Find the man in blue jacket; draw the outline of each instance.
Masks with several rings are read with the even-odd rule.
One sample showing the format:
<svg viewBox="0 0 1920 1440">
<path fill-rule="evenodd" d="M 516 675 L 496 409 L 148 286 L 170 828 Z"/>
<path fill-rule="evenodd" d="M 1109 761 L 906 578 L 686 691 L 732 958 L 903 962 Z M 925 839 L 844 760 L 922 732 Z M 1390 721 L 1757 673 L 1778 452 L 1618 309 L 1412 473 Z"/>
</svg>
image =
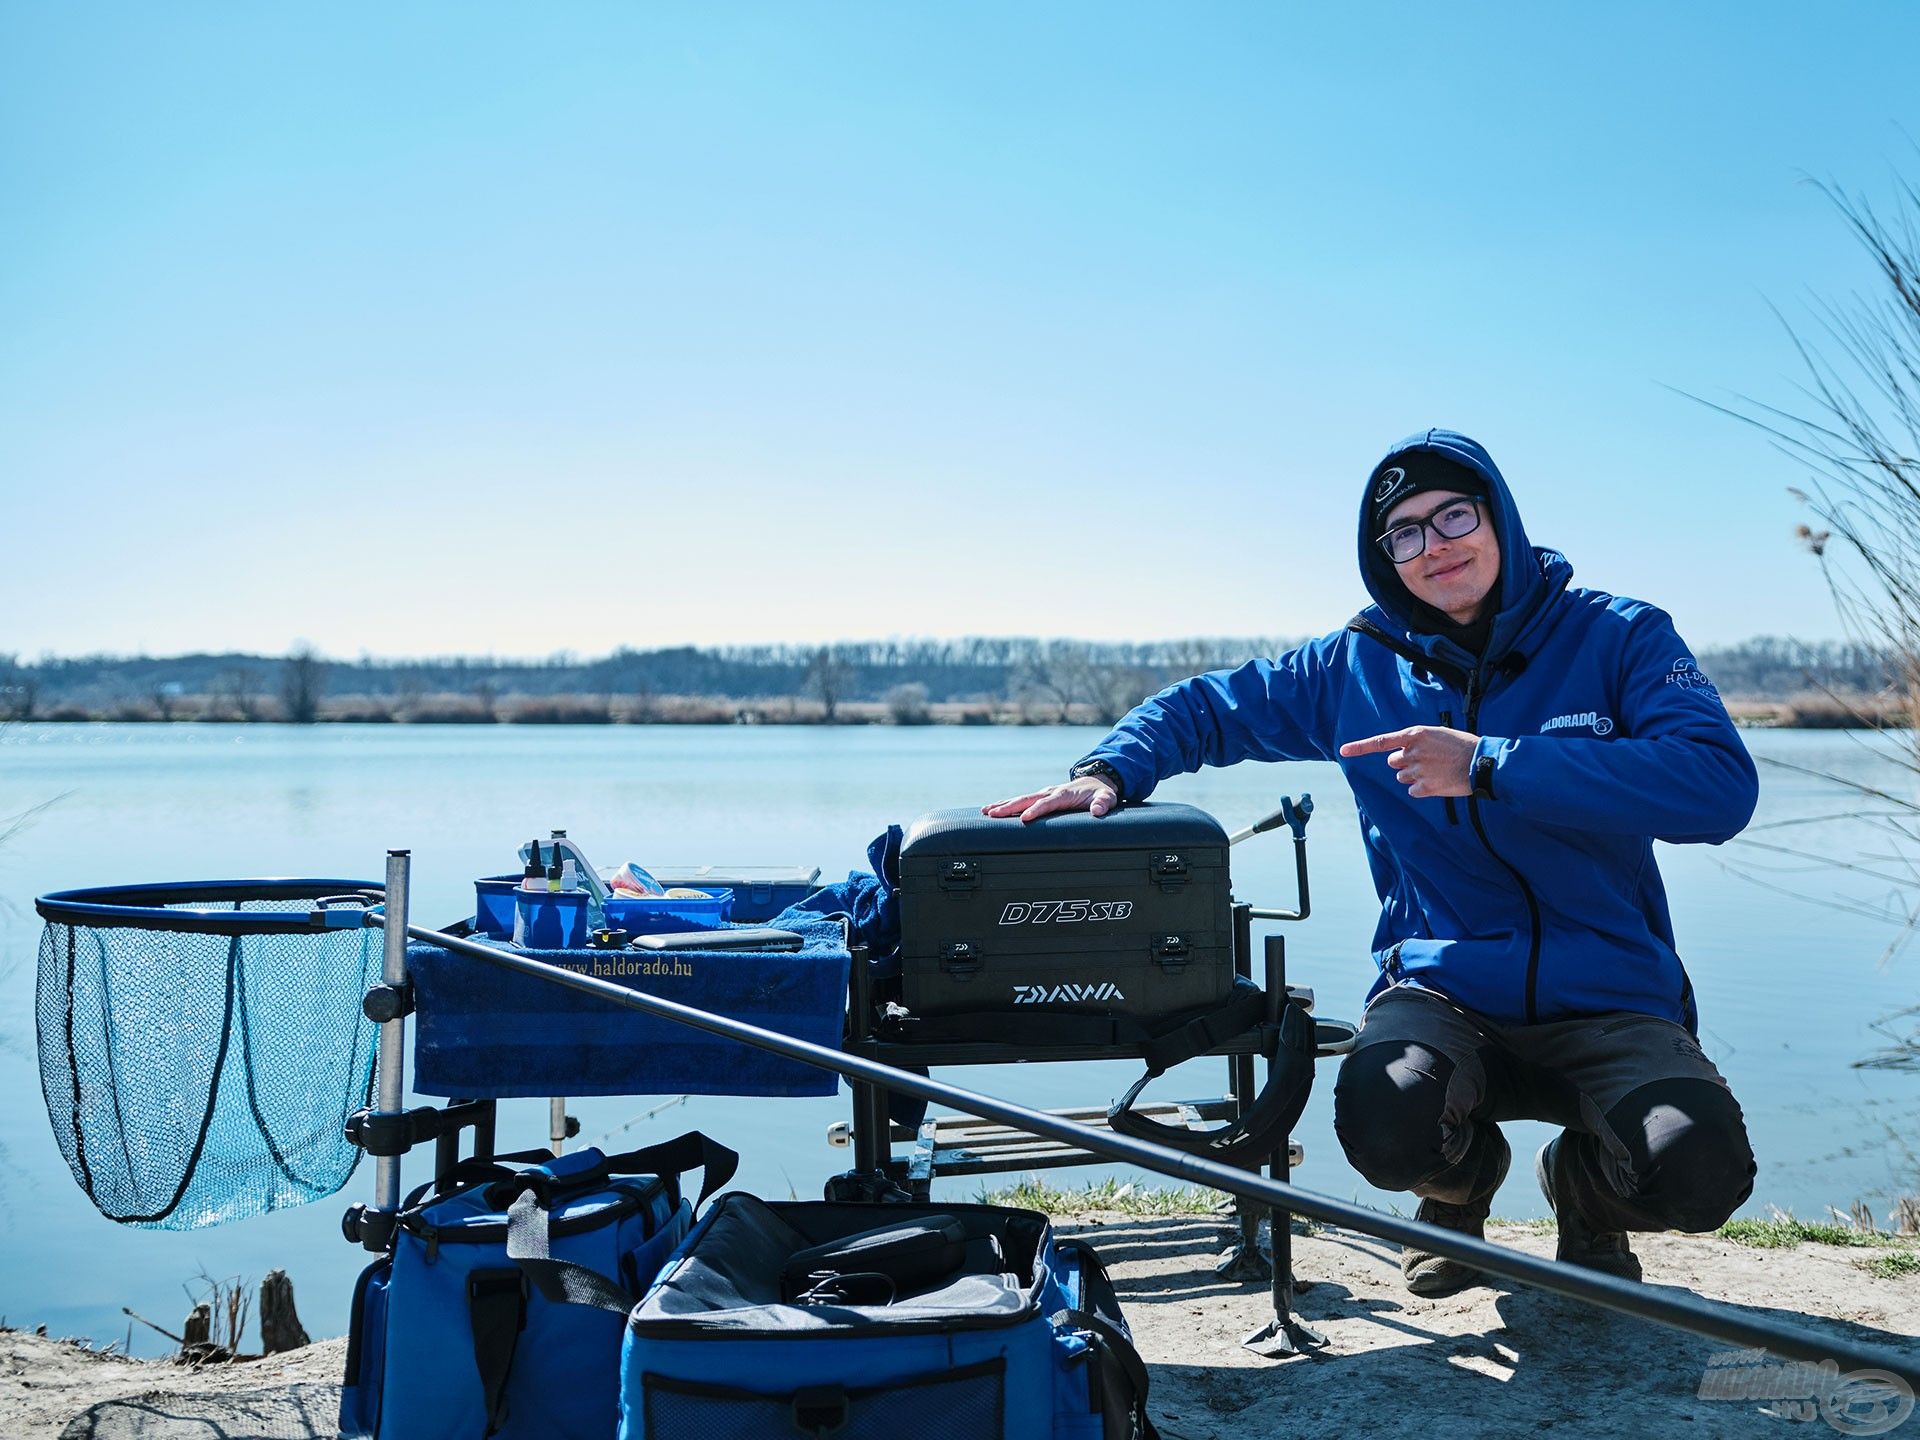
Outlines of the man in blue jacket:
<svg viewBox="0 0 1920 1440">
<path fill-rule="evenodd" d="M 1757 798 L 1757 774 L 1716 692 L 1662 611 L 1638 601 L 1573 587 L 1564 556 L 1530 544 L 1506 484 L 1486 450 L 1463 435 L 1431 429 L 1398 444 L 1370 474 L 1360 510 L 1359 563 L 1374 603 L 1343 629 L 1280 656 L 1178 683 L 1134 708 L 1063 783 L 985 808 L 1027 820 L 1083 808 L 1098 816 L 1146 796 L 1167 776 L 1245 760 L 1337 760 L 1354 792 L 1381 911 L 1372 946 L 1378 970 L 1358 1040 L 1336 1079 L 1335 1129 L 1351 1162 L 1372 1184 L 1419 1195 L 1419 1219 L 1478 1236 L 1511 1158 L 1498 1121 L 1537 1117 L 1566 1127 L 1538 1156 L 1536 1173 L 1559 1221 L 1558 1258 L 1633 1279 L 1641 1273 L 1627 1231 L 1716 1229 L 1751 1192 L 1754 1164 L 1738 1102 L 1697 1043 L 1694 995 L 1678 956 L 1651 841 L 1722 843 L 1745 827 Z M 1444 1295 L 1479 1280 L 1474 1268 L 1412 1249 L 1402 1267 L 1415 1294 Z"/>
</svg>

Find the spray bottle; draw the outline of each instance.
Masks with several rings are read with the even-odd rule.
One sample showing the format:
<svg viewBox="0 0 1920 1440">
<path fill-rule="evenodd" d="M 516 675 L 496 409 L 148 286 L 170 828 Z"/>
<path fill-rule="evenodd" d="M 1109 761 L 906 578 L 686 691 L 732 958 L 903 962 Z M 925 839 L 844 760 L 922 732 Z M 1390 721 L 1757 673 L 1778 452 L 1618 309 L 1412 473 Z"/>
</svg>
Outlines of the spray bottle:
<svg viewBox="0 0 1920 1440">
<path fill-rule="evenodd" d="M 608 895 L 607 887 L 600 874 L 589 861 L 577 843 L 569 839 L 564 829 L 555 829 L 551 834 L 549 849 L 551 857 L 564 862 L 569 860 L 573 862 L 580 887 L 588 892 L 588 929 L 604 925 L 604 903 Z M 535 842 L 521 851 L 524 859 L 539 845 Z"/>
</svg>

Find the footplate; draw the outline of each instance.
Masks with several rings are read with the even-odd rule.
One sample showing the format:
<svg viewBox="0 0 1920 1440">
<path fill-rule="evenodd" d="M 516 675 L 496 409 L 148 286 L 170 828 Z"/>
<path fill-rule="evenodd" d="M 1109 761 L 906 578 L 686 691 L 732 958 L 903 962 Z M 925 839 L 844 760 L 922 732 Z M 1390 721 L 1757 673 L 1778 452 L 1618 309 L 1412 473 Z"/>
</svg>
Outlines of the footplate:
<svg viewBox="0 0 1920 1440">
<path fill-rule="evenodd" d="M 930 1183 L 934 1177 L 1022 1171 L 1111 1162 L 1084 1149 L 996 1123 L 962 1115 L 933 1115 L 924 1120 L 916 1133 L 895 1125 L 892 1130 L 893 1140 L 912 1140 L 914 1148 L 905 1158 L 907 1179 L 916 1187 Z M 1196 1128 L 1233 1117 L 1237 1112 L 1230 1096 L 1215 1099 L 1156 1102 L 1136 1106 L 1134 1112 L 1162 1122 Z M 1105 1107 L 1083 1107 L 1048 1111 L 1053 1115 L 1110 1133 Z M 1299 1142 L 1289 1141 L 1289 1164 L 1298 1166 L 1305 1156 Z"/>
</svg>

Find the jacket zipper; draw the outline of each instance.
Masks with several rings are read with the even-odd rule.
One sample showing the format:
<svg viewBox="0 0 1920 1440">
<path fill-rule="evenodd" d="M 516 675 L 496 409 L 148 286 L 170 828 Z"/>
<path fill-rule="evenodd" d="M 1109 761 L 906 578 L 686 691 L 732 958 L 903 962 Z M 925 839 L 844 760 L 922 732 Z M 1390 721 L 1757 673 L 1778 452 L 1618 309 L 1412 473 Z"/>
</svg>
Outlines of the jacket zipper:
<svg viewBox="0 0 1920 1440">
<path fill-rule="evenodd" d="M 1450 826 L 1457 826 L 1459 822 L 1459 816 L 1454 797 L 1448 796 L 1443 798 L 1447 819 Z M 1440 714 L 1440 718 L 1442 726 L 1449 729 L 1453 727 L 1452 711 L 1443 709 Z"/>
<path fill-rule="evenodd" d="M 1526 879 L 1493 848 L 1482 821 L 1477 797 L 1468 796 L 1467 809 L 1472 826 L 1489 855 L 1508 871 L 1521 891 L 1529 912 L 1530 936 L 1525 987 L 1525 1014 L 1528 1024 L 1537 1023 L 1537 981 L 1541 948 L 1541 921 L 1538 901 Z M 1479 690 L 1481 670 L 1477 667 L 1468 677 L 1465 693 L 1466 712 L 1465 727 L 1468 732 L 1478 734 L 1477 723 L 1478 708 L 1482 697 Z"/>
<path fill-rule="evenodd" d="M 1416 665 L 1423 666 L 1462 686 L 1465 699 L 1465 730 L 1476 734 L 1482 667 L 1466 672 L 1432 657 L 1397 638 L 1361 615 L 1348 624 L 1349 631 L 1367 636 Z M 1528 1023 L 1537 1023 L 1537 983 L 1541 945 L 1541 922 L 1538 902 L 1527 880 L 1493 848 L 1480 817 L 1478 799 L 1469 796 L 1467 806 L 1470 823 L 1488 854 L 1506 869 L 1520 889 L 1529 911 L 1530 938 L 1525 991 L 1525 1013 Z M 1455 814 L 1451 799 L 1447 800 L 1450 819 Z"/>
</svg>

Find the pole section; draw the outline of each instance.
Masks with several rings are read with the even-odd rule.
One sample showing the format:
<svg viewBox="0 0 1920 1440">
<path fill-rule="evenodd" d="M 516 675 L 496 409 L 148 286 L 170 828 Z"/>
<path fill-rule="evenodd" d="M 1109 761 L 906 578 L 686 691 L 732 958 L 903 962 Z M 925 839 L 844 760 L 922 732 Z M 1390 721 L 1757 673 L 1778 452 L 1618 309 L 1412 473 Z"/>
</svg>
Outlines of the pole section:
<svg viewBox="0 0 1920 1440">
<path fill-rule="evenodd" d="M 383 984 L 403 994 L 407 979 L 408 905 L 411 851 L 400 849 L 387 851 Z M 378 1046 L 377 1112 L 384 1115 L 398 1115 L 404 1108 L 404 1015 L 382 1023 Z M 398 1211 L 401 1198 L 401 1159 L 397 1156 L 376 1156 L 375 1174 L 376 1210 L 390 1215 Z"/>
</svg>

